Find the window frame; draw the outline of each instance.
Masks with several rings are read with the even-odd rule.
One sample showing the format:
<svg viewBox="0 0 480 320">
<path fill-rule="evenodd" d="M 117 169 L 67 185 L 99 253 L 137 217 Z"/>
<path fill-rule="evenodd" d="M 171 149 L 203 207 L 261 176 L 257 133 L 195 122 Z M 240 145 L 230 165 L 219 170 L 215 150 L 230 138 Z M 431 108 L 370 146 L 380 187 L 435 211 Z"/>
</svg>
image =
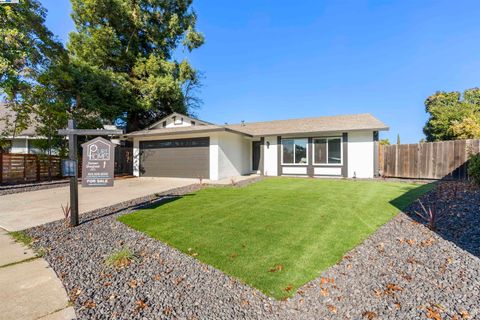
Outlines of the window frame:
<svg viewBox="0 0 480 320">
<path fill-rule="evenodd" d="M 326 137 L 318 137 L 312 138 L 312 145 L 313 155 L 312 159 L 313 165 L 326 166 L 343 166 L 343 157 L 344 159 L 343 152 L 343 136 L 328 136 Z M 336 139 L 340 139 L 340 163 L 328 163 L 328 156 L 329 150 L 328 146 L 329 140 L 333 140 Z M 325 163 L 319 163 L 315 162 L 315 151 L 316 146 L 315 141 L 317 140 L 325 140 L 327 141 L 326 152 L 326 158 L 327 162 Z"/>
<path fill-rule="evenodd" d="M 281 141 L 281 165 L 290 166 L 308 166 L 309 164 L 309 155 L 308 138 L 282 138 Z M 305 163 L 295 163 L 295 149 L 296 143 L 295 145 L 295 140 L 305 140 L 306 142 L 306 156 L 307 162 Z M 287 140 L 292 140 L 294 141 L 293 146 L 293 151 L 294 149 L 293 156 L 293 163 L 284 163 L 284 159 L 283 155 L 284 151 L 283 142 L 283 141 Z"/>
</svg>

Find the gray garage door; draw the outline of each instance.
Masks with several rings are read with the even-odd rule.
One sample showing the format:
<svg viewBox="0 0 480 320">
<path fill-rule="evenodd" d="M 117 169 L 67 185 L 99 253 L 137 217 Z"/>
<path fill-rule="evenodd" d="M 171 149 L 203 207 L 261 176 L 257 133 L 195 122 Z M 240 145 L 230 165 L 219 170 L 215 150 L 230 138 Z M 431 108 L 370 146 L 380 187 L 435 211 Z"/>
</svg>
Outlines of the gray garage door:
<svg viewBox="0 0 480 320">
<path fill-rule="evenodd" d="M 141 176 L 154 177 L 170 177 L 197 178 L 201 177 L 205 179 L 209 179 L 209 137 L 203 138 L 177 139 L 145 141 L 140 142 L 140 170 Z"/>
</svg>

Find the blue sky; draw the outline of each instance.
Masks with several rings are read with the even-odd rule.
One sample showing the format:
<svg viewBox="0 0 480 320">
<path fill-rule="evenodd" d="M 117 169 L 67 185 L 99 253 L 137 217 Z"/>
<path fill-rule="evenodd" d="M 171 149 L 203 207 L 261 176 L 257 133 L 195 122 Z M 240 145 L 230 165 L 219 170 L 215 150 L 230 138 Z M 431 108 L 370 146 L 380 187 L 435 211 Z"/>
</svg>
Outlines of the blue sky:
<svg viewBox="0 0 480 320">
<path fill-rule="evenodd" d="M 426 97 L 438 90 L 454 91 L 480 86 L 480 1 L 427 0 L 377 1 L 276 1 L 254 0 L 230 1 L 194 0 L 193 7 L 198 15 L 198 29 L 206 35 L 206 44 L 191 54 L 179 51 L 178 58 L 187 58 L 204 73 L 203 87 L 199 94 L 205 104 L 196 113 L 202 119 L 216 123 L 267 120 L 370 112 L 390 126 L 390 131 L 380 136 L 395 141 L 398 132 L 403 142 L 418 142 L 423 136 L 422 129 L 427 117 L 423 104 Z M 66 0 L 42 0 L 42 4 L 49 10 L 46 23 L 65 42 L 73 26 L 70 16 L 70 2 Z"/>
</svg>

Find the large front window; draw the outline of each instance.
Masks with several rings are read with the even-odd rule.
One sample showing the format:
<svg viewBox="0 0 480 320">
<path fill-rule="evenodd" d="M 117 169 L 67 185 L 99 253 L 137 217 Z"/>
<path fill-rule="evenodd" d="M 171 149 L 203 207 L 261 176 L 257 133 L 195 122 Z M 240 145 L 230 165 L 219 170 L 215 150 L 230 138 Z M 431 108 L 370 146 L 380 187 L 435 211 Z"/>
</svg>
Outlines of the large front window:
<svg viewBox="0 0 480 320">
<path fill-rule="evenodd" d="M 307 143 L 308 143 L 307 139 L 283 139 L 282 142 L 283 164 L 308 164 L 307 157 Z"/>
<path fill-rule="evenodd" d="M 342 137 L 330 137 L 328 138 L 321 138 L 313 139 L 314 145 L 314 164 L 342 164 Z"/>
</svg>

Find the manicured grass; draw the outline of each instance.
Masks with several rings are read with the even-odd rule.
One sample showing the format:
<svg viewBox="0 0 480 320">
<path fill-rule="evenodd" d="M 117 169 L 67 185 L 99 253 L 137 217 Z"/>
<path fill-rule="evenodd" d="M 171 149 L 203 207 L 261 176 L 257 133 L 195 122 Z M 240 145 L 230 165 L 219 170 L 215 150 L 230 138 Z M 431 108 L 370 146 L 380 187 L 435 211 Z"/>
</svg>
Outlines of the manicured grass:
<svg viewBox="0 0 480 320">
<path fill-rule="evenodd" d="M 259 289 L 272 297 L 281 298 L 293 295 L 298 287 L 315 278 L 324 270 L 339 261 L 346 252 L 353 248 L 379 227 L 394 217 L 399 210 L 430 189 L 430 185 L 421 186 L 416 184 L 371 181 L 333 180 L 287 178 L 272 178 L 241 188 L 229 187 L 204 189 L 169 202 L 119 217 L 120 221 L 154 238 L 158 239 Z"/>
</svg>

